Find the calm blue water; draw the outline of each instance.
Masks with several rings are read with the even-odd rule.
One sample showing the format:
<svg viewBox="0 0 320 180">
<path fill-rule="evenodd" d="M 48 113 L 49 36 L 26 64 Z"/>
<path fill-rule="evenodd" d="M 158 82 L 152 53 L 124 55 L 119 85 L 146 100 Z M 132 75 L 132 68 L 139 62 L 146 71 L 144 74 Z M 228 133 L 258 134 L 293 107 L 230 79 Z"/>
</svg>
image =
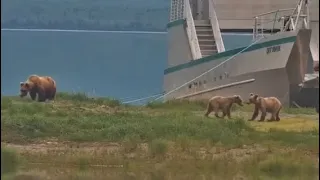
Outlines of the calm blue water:
<svg viewBox="0 0 320 180">
<path fill-rule="evenodd" d="M 128 34 L 107 32 L 103 33 L 87 32 L 84 33 L 62 32 L 2 31 L 1 36 L 1 95 L 17 95 L 19 92 L 19 82 L 25 80 L 31 74 L 48 75 L 53 77 L 57 81 L 58 91 L 70 92 L 74 91 L 79 92 L 84 92 L 94 96 L 105 96 L 112 97 L 123 100 L 128 100 L 143 97 L 162 92 L 163 72 L 166 67 L 167 61 L 167 38 L 166 34 Z M 248 45 L 251 40 L 251 36 L 236 36 L 224 35 L 223 37 L 227 49 Z"/>
</svg>

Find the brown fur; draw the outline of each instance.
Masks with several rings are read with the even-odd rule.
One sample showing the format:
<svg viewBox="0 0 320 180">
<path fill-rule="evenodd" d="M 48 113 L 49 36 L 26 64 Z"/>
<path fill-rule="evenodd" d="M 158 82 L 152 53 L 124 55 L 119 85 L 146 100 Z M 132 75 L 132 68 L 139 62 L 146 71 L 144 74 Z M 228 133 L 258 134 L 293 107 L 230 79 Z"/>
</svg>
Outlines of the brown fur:
<svg viewBox="0 0 320 180">
<path fill-rule="evenodd" d="M 227 115 L 229 119 L 231 118 L 231 114 L 230 111 L 233 104 L 233 103 L 237 103 L 238 105 L 243 106 L 241 97 L 237 95 L 235 95 L 233 96 L 226 97 L 220 96 L 215 96 L 210 99 L 208 104 L 207 107 L 207 111 L 205 114 L 206 118 L 213 110 L 215 112 L 215 116 L 219 118 L 221 118 L 218 116 L 218 112 L 220 109 L 223 113 L 222 119 L 223 118 Z"/>
<path fill-rule="evenodd" d="M 24 82 L 20 82 L 20 97 L 24 97 L 25 96 L 29 93 L 30 96 L 32 100 L 35 100 L 37 94 L 38 96 L 38 101 L 41 102 L 48 100 L 52 100 L 55 98 L 56 90 L 56 82 L 51 77 L 47 76 L 30 75 L 27 80 L 27 81 Z"/>
<path fill-rule="evenodd" d="M 263 97 L 259 96 L 256 94 L 251 93 L 249 98 L 249 102 L 246 104 L 254 104 L 255 106 L 255 108 L 251 119 L 249 120 L 251 121 L 255 119 L 258 115 L 260 110 L 261 112 L 261 116 L 259 121 L 264 121 L 266 116 L 266 113 L 271 113 L 271 118 L 267 121 L 280 121 L 279 113 L 282 108 L 282 105 L 280 101 L 275 97 Z"/>
</svg>

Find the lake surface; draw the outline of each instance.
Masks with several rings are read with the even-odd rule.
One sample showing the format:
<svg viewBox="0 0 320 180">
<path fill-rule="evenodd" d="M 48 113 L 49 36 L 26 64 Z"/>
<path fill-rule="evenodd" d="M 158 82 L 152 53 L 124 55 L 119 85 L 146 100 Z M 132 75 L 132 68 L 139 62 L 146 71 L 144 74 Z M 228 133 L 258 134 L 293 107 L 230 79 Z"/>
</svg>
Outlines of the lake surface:
<svg viewBox="0 0 320 180">
<path fill-rule="evenodd" d="M 87 32 L 43 31 L 12 31 L 2 30 L 1 35 L 1 95 L 17 95 L 19 92 L 19 82 L 24 81 L 31 74 L 48 75 L 53 77 L 57 82 L 59 91 L 68 92 L 85 92 L 92 96 L 106 96 L 115 98 L 125 101 L 157 94 L 162 92 L 163 72 L 167 64 L 167 37 L 166 33 L 126 33 L 104 32 Z M 243 46 L 250 44 L 252 36 L 236 35 L 223 35 L 226 48 L 230 49 Z"/>
</svg>

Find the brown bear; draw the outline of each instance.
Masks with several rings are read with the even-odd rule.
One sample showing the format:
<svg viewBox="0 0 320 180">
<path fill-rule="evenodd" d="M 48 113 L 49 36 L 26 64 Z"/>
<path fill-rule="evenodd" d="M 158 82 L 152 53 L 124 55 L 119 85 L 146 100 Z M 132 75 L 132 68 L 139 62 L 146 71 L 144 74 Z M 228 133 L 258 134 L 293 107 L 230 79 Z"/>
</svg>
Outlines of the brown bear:
<svg viewBox="0 0 320 180">
<path fill-rule="evenodd" d="M 20 82 L 20 96 L 21 98 L 25 96 L 29 93 L 32 100 L 35 100 L 37 93 L 38 95 L 38 101 L 41 102 L 48 100 L 52 100 L 55 98 L 56 90 L 56 83 L 51 77 L 47 76 L 30 75 L 27 80 L 28 81 L 22 82 Z"/>
<path fill-rule="evenodd" d="M 213 111 L 215 112 L 215 116 L 218 118 L 220 118 L 218 115 L 218 111 L 221 110 L 223 114 L 222 118 L 223 118 L 227 115 L 229 119 L 231 118 L 230 111 L 233 104 L 233 103 L 237 103 L 238 105 L 243 106 L 242 102 L 242 98 L 238 95 L 234 95 L 234 96 L 225 97 L 221 96 L 215 96 L 210 99 L 207 106 L 207 112 L 205 113 L 205 117 L 209 117 L 207 116 Z"/>
<path fill-rule="evenodd" d="M 282 105 L 280 101 L 275 97 L 263 97 L 259 96 L 256 94 L 250 93 L 249 102 L 246 103 L 249 104 L 254 104 L 255 106 L 254 112 L 251 119 L 248 121 L 251 121 L 255 119 L 258 115 L 260 110 L 262 114 L 259 121 L 264 121 L 266 116 L 266 112 L 271 113 L 271 118 L 267 121 L 272 121 L 277 120 L 275 121 L 280 121 L 279 113 L 282 107 Z"/>
</svg>

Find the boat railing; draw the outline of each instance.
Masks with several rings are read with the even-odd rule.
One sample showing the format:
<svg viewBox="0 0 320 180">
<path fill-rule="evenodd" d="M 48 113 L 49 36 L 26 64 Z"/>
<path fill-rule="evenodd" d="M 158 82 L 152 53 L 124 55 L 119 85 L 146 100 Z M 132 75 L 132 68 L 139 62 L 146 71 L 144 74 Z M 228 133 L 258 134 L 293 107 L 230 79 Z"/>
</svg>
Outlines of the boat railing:
<svg viewBox="0 0 320 180">
<path fill-rule="evenodd" d="M 261 14 L 258 15 L 254 17 L 253 37 L 254 40 L 266 34 L 272 34 L 276 33 L 280 31 L 284 28 L 288 19 L 292 13 L 295 9 L 296 8 L 290 8 L 286 9 L 281 9 Z"/>
<path fill-rule="evenodd" d="M 299 0 L 298 4 L 295 8 L 281 9 L 275 11 L 271 11 L 266 13 L 260 14 L 254 17 L 253 38 L 254 39 L 256 39 L 260 37 L 260 36 L 264 36 L 265 33 L 269 34 L 273 34 L 278 32 L 289 31 L 293 31 L 300 28 L 309 28 L 309 21 L 310 23 L 309 14 L 309 5 L 308 0 Z"/>
</svg>

